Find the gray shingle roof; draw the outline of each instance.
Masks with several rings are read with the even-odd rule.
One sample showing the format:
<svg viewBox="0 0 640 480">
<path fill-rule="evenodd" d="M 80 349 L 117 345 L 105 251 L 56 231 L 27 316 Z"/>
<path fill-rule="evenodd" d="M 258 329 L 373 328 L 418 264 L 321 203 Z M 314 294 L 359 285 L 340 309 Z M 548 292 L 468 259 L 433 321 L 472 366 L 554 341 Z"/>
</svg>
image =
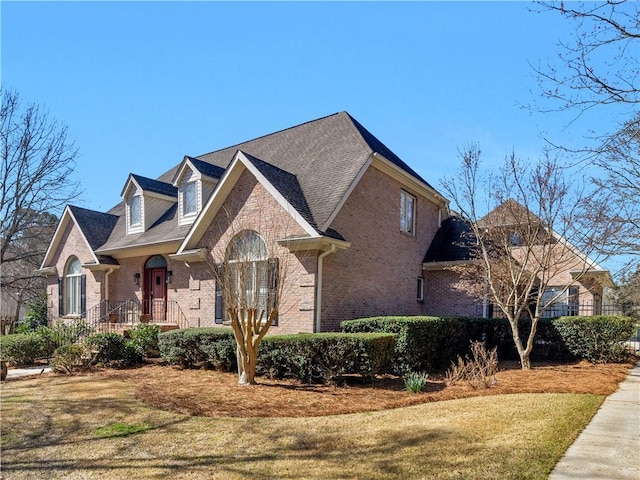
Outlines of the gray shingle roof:
<svg viewBox="0 0 640 480">
<path fill-rule="evenodd" d="M 325 225 L 372 154 L 377 153 L 425 184 L 431 186 L 379 140 L 346 112 L 341 112 L 196 157 L 187 157 L 201 173 L 219 179 L 238 151 L 242 151 L 250 161 L 287 200 L 312 227 L 318 229 Z M 103 249 L 123 248 L 186 237 L 190 226 L 178 226 L 175 205 L 145 233 L 126 235 L 124 206 L 123 202 L 108 212 L 120 217 Z M 176 197 L 178 191 L 171 184 L 181 164 L 177 164 L 155 180 L 131 174 L 143 189 Z M 322 234 L 342 239 L 341 235 L 329 228 Z"/>
<path fill-rule="evenodd" d="M 219 179 L 224 173 L 224 168 L 202 161 L 192 157 L 187 157 L 191 162 L 195 166 L 199 172 L 207 176 Z"/>
<path fill-rule="evenodd" d="M 233 158 L 234 154 L 239 150 L 293 175 L 297 180 L 302 195 L 305 199 L 314 224 L 321 228 L 327 222 L 372 153 L 377 152 L 417 179 L 428 185 L 418 174 L 403 162 L 381 142 L 346 112 L 340 112 L 335 114 L 305 123 L 197 157 L 197 159 L 226 169 Z M 175 174 L 177 166 L 158 178 L 169 182 Z"/>
<path fill-rule="evenodd" d="M 308 205 L 296 176 L 261 160 L 249 154 L 243 152 L 247 158 L 265 177 L 285 198 L 308 223 L 314 228 L 318 228 L 309 209 Z"/>
<path fill-rule="evenodd" d="M 129 174 L 138 184 L 144 191 L 152 192 L 177 198 L 178 194 L 178 190 L 170 183 L 145 177 L 135 174 Z"/>
<path fill-rule="evenodd" d="M 88 242 L 91 248 L 95 250 L 103 245 L 107 241 L 113 230 L 118 220 L 118 216 L 107 213 L 104 213 L 70 205 L 69 208 Z"/>
</svg>

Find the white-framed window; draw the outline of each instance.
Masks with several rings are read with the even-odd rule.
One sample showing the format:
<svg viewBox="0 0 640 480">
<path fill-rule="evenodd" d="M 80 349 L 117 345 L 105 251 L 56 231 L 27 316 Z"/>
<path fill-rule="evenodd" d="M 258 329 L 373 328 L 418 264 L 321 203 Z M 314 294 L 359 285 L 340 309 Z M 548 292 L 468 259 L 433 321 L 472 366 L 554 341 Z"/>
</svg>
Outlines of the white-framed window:
<svg viewBox="0 0 640 480">
<path fill-rule="evenodd" d="M 82 312 L 82 269 L 80 261 L 75 257 L 70 257 L 65 268 L 64 281 L 64 293 L 63 297 L 64 304 L 63 311 L 64 315 L 80 315 Z"/>
<path fill-rule="evenodd" d="M 197 181 L 191 181 L 184 184 L 183 191 L 183 212 L 182 212 L 184 216 L 195 214 L 197 213 Z"/>
<path fill-rule="evenodd" d="M 424 300 L 424 278 L 422 277 L 418 277 L 417 280 L 417 297 L 416 297 L 418 302 L 423 302 Z"/>
<path fill-rule="evenodd" d="M 400 228 L 401 232 L 411 235 L 415 235 L 415 213 L 416 197 L 401 189 L 400 204 Z"/>
<path fill-rule="evenodd" d="M 551 318 L 561 316 L 575 316 L 579 314 L 579 287 L 573 286 L 566 289 L 563 287 L 547 287 L 542 294 L 541 306 L 543 307 L 548 304 L 543 313 L 542 317 Z"/>
<path fill-rule="evenodd" d="M 136 195 L 131 197 L 129 201 L 129 226 L 139 226 L 141 223 L 141 196 Z"/>
</svg>

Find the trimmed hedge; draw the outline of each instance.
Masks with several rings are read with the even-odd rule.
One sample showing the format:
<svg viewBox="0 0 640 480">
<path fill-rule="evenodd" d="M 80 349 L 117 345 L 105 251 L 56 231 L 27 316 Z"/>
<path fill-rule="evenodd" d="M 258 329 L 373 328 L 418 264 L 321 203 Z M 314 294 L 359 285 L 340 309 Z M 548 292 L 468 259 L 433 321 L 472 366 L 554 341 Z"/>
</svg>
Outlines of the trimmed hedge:
<svg viewBox="0 0 640 480">
<path fill-rule="evenodd" d="M 0 336 L 0 360 L 3 360 L 14 366 L 32 365 L 36 359 L 44 356 L 44 344 L 43 340 L 40 336 L 33 334 L 14 334 L 10 335 L 4 335 Z"/>
<path fill-rule="evenodd" d="M 340 324 L 343 331 L 351 333 L 362 332 L 382 332 L 397 334 L 393 370 L 397 374 L 405 374 L 412 371 L 430 371 L 447 368 L 456 356 L 468 353 L 470 340 L 478 340 L 482 339 L 483 321 L 468 321 L 462 322 L 456 318 L 422 317 L 374 317 L 345 321 Z"/>
<path fill-rule="evenodd" d="M 580 359 L 585 359 L 593 363 L 624 362 L 628 360 L 630 355 L 625 343 L 633 334 L 635 327 L 635 321 L 632 317 L 610 316 L 595 316 L 585 317 L 576 316 L 572 317 L 561 317 L 553 320 L 553 324 L 568 350 L 576 357 Z"/>
<path fill-rule="evenodd" d="M 228 371 L 237 370 L 236 351 L 236 344 L 232 328 L 215 327 L 213 328 L 200 328 L 172 330 L 162 333 L 158 336 L 158 346 L 160 357 L 170 364 L 182 366 L 186 368 L 193 368 L 203 366 Z"/>
<path fill-rule="evenodd" d="M 370 379 L 376 374 L 391 372 L 396 335 L 384 333 L 361 333 L 357 334 L 337 333 L 319 333 L 272 336 L 265 337 L 260 344 L 257 365 L 257 374 L 275 378 L 293 378 L 305 383 L 315 383 L 338 384 L 342 383 L 345 375 L 354 373 Z"/>
</svg>

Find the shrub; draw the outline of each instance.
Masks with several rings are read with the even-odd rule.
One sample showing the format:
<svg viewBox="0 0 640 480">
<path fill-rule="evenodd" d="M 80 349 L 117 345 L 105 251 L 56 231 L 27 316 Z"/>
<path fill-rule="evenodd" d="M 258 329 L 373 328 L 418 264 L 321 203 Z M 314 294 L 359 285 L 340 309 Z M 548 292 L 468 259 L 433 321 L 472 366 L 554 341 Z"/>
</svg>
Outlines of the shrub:
<svg viewBox="0 0 640 480">
<path fill-rule="evenodd" d="M 160 333 L 160 326 L 153 324 L 148 324 L 140 323 L 130 331 L 129 336 L 134 343 L 140 348 L 144 356 L 158 356 L 158 337 Z"/>
<path fill-rule="evenodd" d="M 93 362 L 107 366 L 113 365 L 124 359 L 125 342 L 125 338 L 121 335 L 117 333 L 100 333 L 89 337 L 86 341 L 86 344 L 91 351 L 93 358 Z"/>
<path fill-rule="evenodd" d="M 36 359 L 44 356 L 42 337 L 32 334 L 13 334 L 0 336 L 0 360 L 4 360 L 14 366 L 21 366 L 33 364 Z"/>
<path fill-rule="evenodd" d="M 71 344 L 78 343 L 84 338 L 88 336 L 92 331 L 91 327 L 84 320 L 80 320 L 72 323 L 59 323 L 51 327 L 45 326 L 39 326 L 34 333 L 42 338 L 44 351 L 46 356 L 51 356 L 58 347 Z"/>
<path fill-rule="evenodd" d="M 402 375 L 412 371 L 426 371 L 444 369 L 458 353 L 464 353 L 460 349 L 461 344 L 466 347 L 469 342 L 468 338 L 474 336 L 479 339 L 482 334 L 482 324 L 475 322 L 463 323 L 455 318 L 423 317 L 374 317 L 345 321 L 341 325 L 344 332 L 382 332 L 393 333 L 397 335 L 395 350 L 394 367 L 394 373 Z"/>
<path fill-rule="evenodd" d="M 341 384 L 346 374 L 357 374 L 369 378 L 379 373 L 388 373 L 391 369 L 396 335 L 388 334 L 363 334 L 323 333 L 321 334 L 304 334 L 273 336 L 265 337 L 260 345 L 257 368 L 257 373 L 272 378 L 293 378 L 307 383 Z"/>
<path fill-rule="evenodd" d="M 418 393 L 424 390 L 428 378 L 428 374 L 424 373 L 412 372 L 403 377 L 405 389 L 411 393 Z"/>
<path fill-rule="evenodd" d="M 27 310 L 23 322 L 16 328 L 16 333 L 28 333 L 34 331 L 40 326 L 47 326 L 47 296 L 46 291 L 40 294 L 33 300 L 27 304 Z"/>
<path fill-rule="evenodd" d="M 608 362 L 626 362 L 629 358 L 629 353 L 624 343 L 632 336 L 635 326 L 635 322 L 631 317 L 610 316 L 577 317 L 561 317 L 552 321 L 568 350 L 579 359 L 584 359 L 593 363 Z"/>
<path fill-rule="evenodd" d="M 233 332 L 230 328 L 217 327 L 215 328 L 199 328 L 174 330 L 162 333 L 158 337 L 158 347 L 161 358 L 170 364 L 182 366 L 186 368 L 192 368 L 204 366 L 229 371 L 235 370 L 237 366 L 236 359 L 236 344 Z"/>
<path fill-rule="evenodd" d="M 102 333 L 91 336 L 85 341 L 92 354 L 92 362 L 109 367 L 117 367 L 133 365 L 137 364 L 141 362 L 144 354 L 142 347 L 134 340 L 128 339 L 117 333 Z"/>
<path fill-rule="evenodd" d="M 64 345 L 56 349 L 50 364 L 53 371 L 60 373 L 71 374 L 74 372 L 88 367 L 91 361 L 91 354 L 86 345 L 80 344 L 71 344 L 69 345 Z"/>
<path fill-rule="evenodd" d="M 466 359 L 459 357 L 457 363 L 452 364 L 446 375 L 446 384 L 453 385 L 462 381 L 466 381 L 474 388 L 488 388 L 495 385 L 498 365 L 497 348 L 493 348 L 488 352 L 482 342 L 471 342 L 471 353 L 472 357 L 467 356 Z"/>
</svg>

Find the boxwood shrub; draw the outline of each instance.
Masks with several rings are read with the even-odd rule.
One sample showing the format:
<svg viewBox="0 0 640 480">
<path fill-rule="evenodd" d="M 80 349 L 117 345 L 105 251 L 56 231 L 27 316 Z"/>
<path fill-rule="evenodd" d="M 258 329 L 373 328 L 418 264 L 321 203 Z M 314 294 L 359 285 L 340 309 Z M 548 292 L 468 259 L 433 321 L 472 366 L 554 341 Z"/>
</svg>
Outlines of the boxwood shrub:
<svg viewBox="0 0 640 480">
<path fill-rule="evenodd" d="M 575 316 L 573 317 L 561 317 L 553 320 L 553 324 L 566 347 L 575 357 L 595 363 L 606 362 L 624 362 L 629 360 L 629 354 L 625 342 L 634 334 L 635 320 L 629 317 L 615 316 L 591 316 L 585 317 Z"/>
<path fill-rule="evenodd" d="M 303 334 L 269 336 L 265 337 L 260 344 L 257 366 L 257 374 L 275 378 L 293 378 L 305 383 L 341 384 L 346 374 L 357 374 L 369 379 L 376 374 L 391 372 L 396 335 L 381 333 L 361 333 L 357 334 L 335 333 Z"/>
<path fill-rule="evenodd" d="M 0 360 L 6 361 L 13 366 L 23 366 L 33 364 L 35 360 L 44 356 L 43 341 L 40 336 L 33 334 L 13 334 L 11 335 L 4 335 L 0 336 Z"/>
<path fill-rule="evenodd" d="M 231 328 L 215 327 L 213 328 L 198 328 L 173 330 L 162 333 L 158 336 L 158 346 L 160 357 L 170 364 L 175 365 L 180 365 L 186 368 L 206 367 L 229 371 L 237 369 L 236 354 L 236 342 Z"/>
</svg>

